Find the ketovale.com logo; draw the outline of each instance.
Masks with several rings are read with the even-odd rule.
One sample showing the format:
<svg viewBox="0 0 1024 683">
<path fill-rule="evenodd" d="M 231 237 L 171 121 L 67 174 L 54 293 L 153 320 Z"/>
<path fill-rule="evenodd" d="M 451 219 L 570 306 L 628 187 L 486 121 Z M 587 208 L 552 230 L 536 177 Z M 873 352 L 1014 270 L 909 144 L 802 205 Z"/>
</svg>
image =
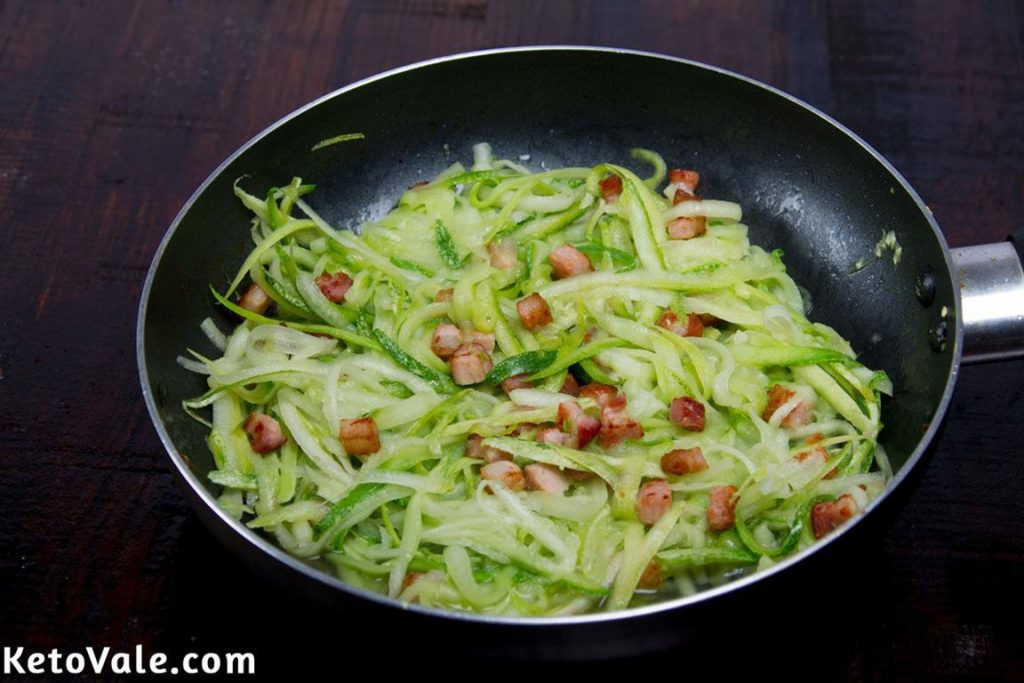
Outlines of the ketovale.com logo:
<svg viewBox="0 0 1024 683">
<path fill-rule="evenodd" d="M 136 645 L 133 651 L 112 651 L 111 647 L 95 648 L 89 645 L 81 652 L 61 652 L 54 648 L 48 652 L 28 651 L 22 646 L 3 646 L 3 672 L 4 676 L 19 675 L 40 675 L 81 674 L 86 672 L 96 675 L 108 674 L 125 675 L 233 674 L 246 675 L 255 673 L 255 657 L 253 653 L 186 653 L 177 664 L 171 664 L 167 655 L 159 652 L 146 655 L 141 645 Z"/>
</svg>

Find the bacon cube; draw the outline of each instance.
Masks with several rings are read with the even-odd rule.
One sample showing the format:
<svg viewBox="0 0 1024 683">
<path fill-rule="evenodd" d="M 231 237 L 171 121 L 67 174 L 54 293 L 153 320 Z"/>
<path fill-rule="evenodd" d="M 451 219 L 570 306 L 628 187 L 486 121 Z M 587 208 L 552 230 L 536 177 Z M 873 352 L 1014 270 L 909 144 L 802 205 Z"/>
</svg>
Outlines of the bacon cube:
<svg viewBox="0 0 1024 683">
<path fill-rule="evenodd" d="M 380 449 L 380 445 L 378 428 L 374 419 L 367 417 L 355 419 L 342 419 L 340 423 L 339 437 L 347 453 L 351 455 L 362 456 L 369 455 L 376 452 Z"/>
<path fill-rule="evenodd" d="M 326 298 L 332 302 L 338 304 L 344 302 L 346 294 L 354 282 L 346 273 L 340 271 L 332 274 L 324 273 L 320 275 L 315 279 L 315 283 Z"/>
<path fill-rule="evenodd" d="M 262 413 L 253 412 L 248 417 L 243 425 L 243 429 L 249 437 L 253 450 L 260 454 L 264 454 L 277 449 L 284 445 L 287 441 L 279 422 L 272 417 Z"/>
</svg>

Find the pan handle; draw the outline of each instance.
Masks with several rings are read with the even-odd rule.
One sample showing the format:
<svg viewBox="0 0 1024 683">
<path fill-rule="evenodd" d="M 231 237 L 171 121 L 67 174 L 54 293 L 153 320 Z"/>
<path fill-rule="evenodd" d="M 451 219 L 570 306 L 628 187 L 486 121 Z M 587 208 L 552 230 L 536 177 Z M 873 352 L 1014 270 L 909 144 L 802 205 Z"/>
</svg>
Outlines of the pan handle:
<svg viewBox="0 0 1024 683">
<path fill-rule="evenodd" d="M 963 359 L 965 363 L 1009 359 L 1024 356 L 1024 257 L 1024 230 L 1018 230 L 1004 242 L 951 249 L 961 295 L 964 329 L 964 344 Z"/>
</svg>

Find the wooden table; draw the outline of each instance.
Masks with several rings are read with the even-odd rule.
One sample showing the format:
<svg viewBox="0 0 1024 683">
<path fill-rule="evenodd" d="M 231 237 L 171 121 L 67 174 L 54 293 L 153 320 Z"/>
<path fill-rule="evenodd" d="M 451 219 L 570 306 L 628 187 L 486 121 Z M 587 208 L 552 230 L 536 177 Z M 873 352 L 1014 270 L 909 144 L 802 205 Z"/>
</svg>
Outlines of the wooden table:
<svg viewBox="0 0 1024 683">
<path fill-rule="evenodd" d="M 201 528 L 174 483 L 140 396 L 134 360 L 134 325 L 140 289 L 155 247 L 181 204 L 222 158 L 275 119 L 329 90 L 390 67 L 464 50 L 521 44 L 564 43 L 620 46 L 674 54 L 731 69 L 784 89 L 846 123 L 888 157 L 929 203 L 953 246 L 1001 239 L 1024 213 L 1024 9 L 1012 0 L 984 2 L 517 2 L 492 0 L 358 1 L 333 3 L 195 2 L 0 2 L 0 378 L 0 643 L 70 650 L 91 644 L 179 651 L 255 650 L 260 671 L 314 671 L 327 659 L 340 672 L 349 653 L 371 640 L 398 654 L 417 634 L 389 634 L 386 624 L 314 623 L 299 604 L 254 577 Z M 683 649 L 628 663 L 636 667 L 687 666 L 679 672 L 801 672 L 839 680 L 1018 679 L 1024 674 L 1024 623 L 1008 603 L 1024 583 L 1024 386 L 1021 362 L 965 367 L 936 455 L 896 521 L 865 551 L 852 600 L 838 582 L 822 581 L 802 617 L 755 613 L 725 634 L 726 646 L 708 652 Z M 382 659 L 382 672 L 402 658 Z"/>
</svg>

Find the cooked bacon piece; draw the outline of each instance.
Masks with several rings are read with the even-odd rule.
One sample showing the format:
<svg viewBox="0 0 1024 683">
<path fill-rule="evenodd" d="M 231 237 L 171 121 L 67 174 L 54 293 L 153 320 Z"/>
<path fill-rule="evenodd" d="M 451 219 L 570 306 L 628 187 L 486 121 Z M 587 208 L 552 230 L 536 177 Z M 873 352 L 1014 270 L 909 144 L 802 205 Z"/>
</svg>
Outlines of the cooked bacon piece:
<svg viewBox="0 0 1024 683">
<path fill-rule="evenodd" d="M 708 527 L 712 531 L 722 531 L 732 528 L 735 522 L 735 502 L 733 498 L 737 490 L 735 486 L 716 486 L 709 491 L 709 504 L 707 510 Z"/>
<path fill-rule="evenodd" d="M 501 381 L 501 386 L 503 390 L 507 394 L 516 389 L 528 388 L 532 388 L 535 386 L 533 382 L 528 379 L 529 374 L 518 374 Z"/>
<path fill-rule="evenodd" d="M 248 417 L 243 425 L 243 430 L 248 434 L 253 450 L 262 454 L 275 450 L 287 442 L 287 438 L 284 434 L 278 421 L 272 417 L 262 413 L 253 412 Z"/>
<path fill-rule="evenodd" d="M 422 572 L 410 572 L 405 575 L 402 584 L 401 592 L 403 592 L 413 585 L 417 581 L 426 575 Z"/>
<path fill-rule="evenodd" d="M 705 408 L 704 404 L 688 396 L 682 396 L 673 400 L 670 407 L 670 416 L 671 420 L 686 430 L 699 432 L 705 430 Z"/>
<path fill-rule="evenodd" d="M 823 442 L 825 439 L 824 433 L 816 432 L 809 435 L 805 438 L 805 442 L 810 445 L 814 445 Z"/>
<path fill-rule="evenodd" d="M 670 451 L 663 455 L 660 461 L 661 469 L 667 474 L 680 476 L 708 469 L 709 465 L 704 457 L 700 447 L 685 449 L 677 449 Z"/>
<path fill-rule="evenodd" d="M 795 396 L 797 392 L 777 384 L 772 386 L 768 393 L 768 402 L 761 418 L 768 422 L 779 408 Z M 781 426 L 788 428 L 798 428 L 807 424 L 811 421 L 813 409 L 806 401 L 800 401 L 780 422 Z"/>
<path fill-rule="evenodd" d="M 528 422 L 524 422 L 519 424 L 510 432 L 510 436 L 515 437 L 520 436 L 524 434 L 537 428 L 537 424 Z"/>
<path fill-rule="evenodd" d="M 684 337 L 698 337 L 703 335 L 704 324 L 699 315 L 692 313 L 688 314 L 686 324 L 683 325 L 676 314 L 669 310 L 665 310 L 657 322 L 658 326 Z"/>
<path fill-rule="evenodd" d="M 489 446 L 484 446 L 482 442 L 484 437 L 478 434 L 471 434 L 467 441 L 465 452 L 467 457 L 483 460 L 488 463 L 494 462 L 500 460 L 512 460 L 512 454 L 506 451 Z"/>
<path fill-rule="evenodd" d="M 681 336 L 685 336 L 685 327 L 681 324 L 677 315 L 672 310 L 665 310 L 659 318 L 656 324 L 658 326 Z"/>
<path fill-rule="evenodd" d="M 575 401 L 566 401 L 559 404 L 556 425 L 571 436 L 575 448 L 583 449 L 597 435 L 601 428 L 602 424 L 600 420 L 585 413 L 584 409 Z"/>
<path fill-rule="evenodd" d="M 816 538 L 821 538 L 850 519 L 858 510 L 856 503 L 850 494 L 845 494 L 835 501 L 818 503 L 812 507 L 811 514 L 813 533 Z"/>
<path fill-rule="evenodd" d="M 608 449 L 616 446 L 625 440 L 642 438 L 644 434 L 643 428 L 626 410 L 626 397 L 617 394 L 602 408 L 601 415 L 600 439 L 602 447 Z"/>
<path fill-rule="evenodd" d="M 672 503 L 672 492 L 666 480 L 662 479 L 647 480 L 639 489 L 635 509 L 637 516 L 642 523 L 649 526 L 654 524 L 665 514 L 669 511 Z"/>
<path fill-rule="evenodd" d="M 563 494 L 568 488 L 569 484 L 558 468 L 547 464 L 537 463 L 531 463 L 524 468 L 525 482 L 527 490 L 538 491 L 555 494 Z"/>
<path fill-rule="evenodd" d="M 438 291 L 434 298 L 435 302 L 451 302 L 453 297 L 454 288 L 446 288 Z"/>
<path fill-rule="evenodd" d="M 704 324 L 700 316 L 690 312 L 687 316 L 687 321 L 684 332 L 683 337 L 698 337 L 703 336 Z"/>
<path fill-rule="evenodd" d="M 551 323 L 552 319 L 551 313 L 547 303 L 539 294 L 535 293 L 519 301 L 516 304 L 517 311 L 525 327 L 529 330 L 533 330 Z"/>
<path fill-rule="evenodd" d="M 452 357 L 462 343 L 462 332 L 456 325 L 448 323 L 438 325 L 434 332 L 431 342 L 431 350 L 440 358 L 446 360 Z"/>
<path fill-rule="evenodd" d="M 239 299 L 238 305 L 243 308 L 258 314 L 264 314 L 273 302 L 267 293 L 259 286 L 259 285 L 252 283 Z"/>
<path fill-rule="evenodd" d="M 485 480 L 497 481 L 503 484 L 507 488 L 513 491 L 518 491 L 523 490 L 525 485 L 523 473 L 520 467 L 511 461 L 503 460 L 499 460 L 487 464 L 482 467 L 480 471 L 481 478 Z"/>
<path fill-rule="evenodd" d="M 667 230 L 670 239 L 683 240 L 691 239 L 705 234 L 707 229 L 706 220 L 705 216 L 683 216 L 672 219 L 667 225 Z"/>
<path fill-rule="evenodd" d="M 590 259 L 585 254 L 569 244 L 561 244 L 552 251 L 549 256 L 549 261 L 552 267 L 555 278 L 562 279 L 594 271 Z"/>
<path fill-rule="evenodd" d="M 485 352 L 489 354 L 493 352 L 495 347 L 495 334 L 473 331 L 468 334 L 463 333 L 463 342 L 474 344 L 483 348 Z"/>
<path fill-rule="evenodd" d="M 699 196 L 688 191 L 681 187 L 677 187 L 672 199 L 673 205 L 676 205 L 686 201 L 695 201 L 700 199 Z"/>
<path fill-rule="evenodd" d="M 795 456 L 798 461 L 803 462 L 816 459 L 822 464 L 828 461 L 828 453 L 822 446 L 815 446 L 809 449 L 799 452 Z"/>
<path fill-rule="evenodd" d="M 567 373 L 566 377 L 561 388 L 559 389 L 559 393 L 567 394 L 573 396 L 577 396 L 580 389 L 579 385 L 575 377 L 571 373 Z"/>
<path fill-rule="evenodd" d="M 668 174 L 669 184 L 674 186 L 678 189 L 682 189 L 691 194 L 695 193 L 700 181 L 700 176 L 698 172 L 686 169 L 672 168 Z"/>
<path fill-rule="evenodd" d="M 597 383 L 590 383 L 580 388 L 577 394 L 579 398 L 589 398 L 595 401 L 599 407 L 604 408 L 609 402 L 613 398 L 618 394 L 617 390 L 613 387 L 608 385 Z"/>
<path fill-rule="evenodd" d="M 380 448 L 378 428 L 374 419 L 368 417 L 355 419 L 342 419 L 340 423 L 339 438 L 348 454 L 360 456 L 367 455 L 377 452 Z"/>
<path fill-rule="evenodd" d="M 493 367 L 493 363 L 490 357 L 482 347 L 474 343 L 467 343 L 458 347 L 449 361 L 454 382 L 458 385 L 465 386 L 482 382 Z"/>
<path fill-rule="evenodd" d="M 609 204 L 616 203 L 621 195 L 623 188 L 622 179 L 618 176 L 614 175 L 610 175 L 598 182 L 603 199 Z"/>
<path fill-rule="evenodd" d="M 505 270 L 514 267 L 518 264 L 517 247 L 515 242 L 511 240 L 503 240 L 499 242 L 492 242 L 487 245 L 487 249 L 490 259 L 491 266 L 498 269 Z"/>
<path fill-rule="evenodd" d="M 431 181 L 425 180 L 422 180 L 415 182 L 408 187 L 408 189 L 417 189 L 429 185 Z"/>
<path fill-rule="evenodd" d="M 828 451 L 822 446 L 816 445 L 811 448 L 800 452 L 795 455 L 796 459 L 801 462 L 805 462 L 809 460 L 818 460 L 822 465 L 826 463 L 828 459 Z M 834 467 L 822 478 L 827 479 L 834 479 L 838 474 L 838 469 Z"/>
<path fill-rule="evenodd" d="M 345 273 L 340 271 L 332 274 L 324 273 L 315 278 L 315 283 L 326 298 L 332 302 L 338 304 L 344 302 L 346 293 L 353 284 L 353 280 Z"/>
<path fill-rule="evenodd" d="M 573 447 L 571 434 L 562 431 L 556 427 L 544 427 L 537 431 L 536 440 L 540 443 L 551 445 Z"/>
<path fill-rule="evenodd" d="M 662 585 L 663 581 L 662 571 L 658 562 L 652 559 L 646 567 L 639 580 L 637 588 L 643 590 L 656 590 Z"/>
<path fill-rule="evenodd" d="M 597 475 L 589 471 L 573 469 L 566 469 L 563 473 L 569 478 L 574 481 L 581 482 L 590 480 L 595 478 Z"/>
</svg>

